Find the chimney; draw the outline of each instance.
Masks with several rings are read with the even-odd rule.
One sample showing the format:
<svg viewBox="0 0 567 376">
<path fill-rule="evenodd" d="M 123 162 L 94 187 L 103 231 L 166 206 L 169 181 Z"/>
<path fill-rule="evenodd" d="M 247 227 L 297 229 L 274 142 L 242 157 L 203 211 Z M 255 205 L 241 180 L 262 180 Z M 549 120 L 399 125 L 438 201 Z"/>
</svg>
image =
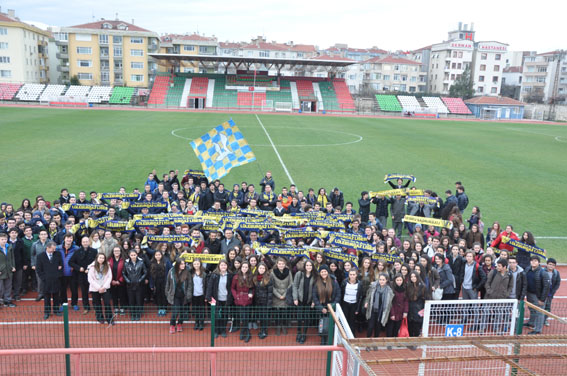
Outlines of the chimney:
<svg viewBox="0 0 567 376">
<path fill-rule="evenodd" d="M 471 22 L 470 27 L 470 31 L 473 31 L 474 29 L 474 24 L 475 23 Z"/>
<path fill-rule="evenodd" d="M 134 20 L 135 21 L 133 18 L 131 23 L 134 24 Z"/>
<path fill-rule="evenodd" d="M 15 18 L 15 10 L 11 9 L 8 9 L 7 12 L 8 12 L 8 16 L 12 18 Z"/>
<path fill-rule="evenodd" d="M 459 22 L 458 25 L 458 30 L 461 31 L 462 29 L 462 22 Z"/>
<path fill-rule="evenodd" d="M 465 31 L 469 30 L 468 29 L 468 24 L 464 24 L 463 29 Z"/>
</svg>

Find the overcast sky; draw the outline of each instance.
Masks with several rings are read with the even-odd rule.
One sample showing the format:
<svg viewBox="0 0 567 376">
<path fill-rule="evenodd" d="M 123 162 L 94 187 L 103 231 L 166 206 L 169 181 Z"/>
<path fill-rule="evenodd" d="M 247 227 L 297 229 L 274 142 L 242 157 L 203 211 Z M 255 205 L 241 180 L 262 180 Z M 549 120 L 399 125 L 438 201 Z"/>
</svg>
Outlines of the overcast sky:
<svg viewBox="0 0 567 376">
<path fill-rule="evenodd" d="M 510 44 L 510 50 L 534 50 L 541 52 L 567 47 L 567 32 L 565 26 L 565 7 L 560 0 L 517 1 L 495 0 L 457 1 L 443 0 L 402 0 L 309 1 L 303 0 L 265 1 L 249 0 L 244 1 L 224 0 L 166 0 L 152 1 L 130 0 L 64 0 L 0 0 L 2 12 L 15 8 L 17 16 L 26 21 L 34 21 L 56 26 L 70 26 L 104 18 L 115 19 L 117 12 L 120 19 L 129 22 L 134 19 L 136 25 L 160 33 L 173 33 L 198 32 L 208 36 L 214 34 L 221 41 L 249 41 L 253 36 L 264 35 L 270 41 L 313 44 L 323 49 L 337 43 L 345 43 L 352 47 L 368 47 L 375 46 L 388 50 L 404 50 L 415 49 L 445 40 L 449 29 L 456 29 L 458 21 L 469 24 L 474 21 L 477 40 L 494 40 Z"/>
</svg>

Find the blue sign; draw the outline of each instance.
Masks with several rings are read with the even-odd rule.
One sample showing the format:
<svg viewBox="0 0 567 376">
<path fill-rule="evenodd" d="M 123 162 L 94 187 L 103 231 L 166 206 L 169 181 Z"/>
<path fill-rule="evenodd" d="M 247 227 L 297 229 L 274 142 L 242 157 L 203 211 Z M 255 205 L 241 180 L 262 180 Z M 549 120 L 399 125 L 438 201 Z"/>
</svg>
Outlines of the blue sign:
<svg viewBox="0 0 567 376">
<path fill-rule="evenodd" d="M 458 337 L 463 336 L 464 329 L 464 325 L 448 325 L 446 326 L 445 335 L 447 337 Z"/>
</svg>

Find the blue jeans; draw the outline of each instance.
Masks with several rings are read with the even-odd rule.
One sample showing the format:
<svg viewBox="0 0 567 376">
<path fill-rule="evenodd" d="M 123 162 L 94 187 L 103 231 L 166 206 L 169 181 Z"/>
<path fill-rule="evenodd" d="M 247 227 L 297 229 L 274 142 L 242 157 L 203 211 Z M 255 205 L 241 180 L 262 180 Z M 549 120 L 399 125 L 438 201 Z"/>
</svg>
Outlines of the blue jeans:
<svg viewBox="0 0 567 376">
<path fill-rule="evenodd" d="M 540 333 L 542 330 L 544 322 L 544 315 L 538 311 L 534 309 L 530 308 L 530 317 L 528 323 L 534 327 L 534 331 Z M 527 301 L 541 308 L 544 308 L 544 304 L 540 304 L 537 295 L 534 293 L 527 292 Z"/>
</svg>

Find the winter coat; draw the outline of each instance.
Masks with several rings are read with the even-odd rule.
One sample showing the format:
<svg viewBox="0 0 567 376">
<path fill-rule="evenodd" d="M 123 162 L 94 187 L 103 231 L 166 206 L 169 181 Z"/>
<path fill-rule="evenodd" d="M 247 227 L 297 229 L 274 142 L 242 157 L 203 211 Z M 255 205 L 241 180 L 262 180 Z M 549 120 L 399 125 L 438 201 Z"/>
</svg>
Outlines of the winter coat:
<svg viewBox="0 0 567 376">
<path fill-rule="evenodd" d="M 106 290 L 110 289 L 112 278 L 112 271 L 109 265 L 107 272 L 103 275 L 101 279 L 99 279 L 98 273 L 95 269 L 95 264 L 93 261 L 88 267 L 88 272 L 89 292 L 99 292 L 100 289 L 103 288 Z"/>
<path fill-rule="evenodd" d="M 356 299 L 355 312 L 361 312 L 362 307 L 362 303 L 364 299 L 362 284 L 360 281 L 357 281 L 357 294 Z M 344 300 L 346 289 L 347 283 L 348 285 L 348 280 L 346 279 L 342 281 L 341 286 L 341 295 L 340 302 L 342 303 Z"/>
<path fill-rule="evenodd" d="M 368 219 L 370 211 L 370 206 L 371 202 L 370 199 L 362 199 L 362 198 L 358 200 L 359 206 L 359 213 L 361 216 L 361 221 L 364 223 L 368 222 Z"/>
<path fill-rule="evenodd" d="M 549 276 L 546 270 L 539 266 L 536 270 L 531 272 L 535 272 L 535 293 L 539 301 L 544 301 L 548 296 L 550 287 L 550 283 Z M 531 268 L 526 271 L 526 278 L 529 279 L 528 274 L 532 270 Z"/>
<path fill-rule="evenodd" d="M 249 287 L 244 284 L 240 284 L 238 280 L 238 275 L 234 275 L 232 280 L 231 289 L 232 295 L 234 299 L 234 304 L 237 306 L 248 306 L 253 304 L 254 287 Z M 249 296 L 252 295 L 252 297 Z"/>
<path fill-rule="evenodd" d="M 452 253 L 448 258 L 450 267 L 452 272 L 455 279 L 456 293 L 460 290 L 462 283 L 461 275 L 462 273 L 461 269 L 464 268 L 465 260 L 459 255 L 455 258 L 453 258 Z"/>
<path fill-rule="evenodd" d="M 69 262 L 73 255 L 76 250 L 78 250 L 78 247 L 73 245 L 67 250 L 65 250 L 64 245 L 65 244 L 63 244 L 56 247 L 56 252 L 60 252 L 61 255 L 63 260 L 63 275 L 67 277 L 72 276 L 73 270 L 73 269 L 69 264 Z"/>
<path fill-rule="evenodd" d="M 467 246 L 468 249 L 472 249 L 475 242 L 476 243 L 477 242 L 481 244 L 481 248 L 484 249 L 485 241 L 483 234 L 480 232 L 473 233 L 472 231 L 468 231 L 465 237 L 466 242 Z"/>
<path fill-rule="evenodd" d="M 419 312 L 424 309 L 425 305 L 426 295 L 426 290 L 424 285 L 420 282 L 420 291 L 417 295 L 417 298 L 414 300 L 408 299 L 409 304 L 408 307 L 409 308 L 408 315 L 408 320 L 415 322 L 423 322 L 423 317 L 419 315 Z"/>
<path fill-rule="evenodd" d="M 271 307 L 273 300 L 273 281 L 271 277 L 269 281 L 266 285 L 263 281 L 259 281 L 255 278 L 254 285 L 255 283 L 254 304 L 255 306 L 266 307 Z"/>
<path fill-rule="evenodd" d="M 342 211 L 344 204 L 344 197 L 343 192 L 339 191 L 339 192 L 337 195 L 333 190 L 329 195 L 329 200 L 332 204 L 335 209 L 338 205 L 341 209 Z"/>
<path fill-rule="evenodd" d="M 481 287 L 485 285 L 486 279 L 486 274 L 483 269 L 479 264 L 475 262 L 475 264 L 472 275 L 472 289 L 477 290 Z M 466 260 L 462 266 L 461 272 L 459 279 L 462 285 L 464 283 L 466 263 Z"/>
<path fill-rule="evenodd" d="M 213 298 L 218 302 L 218 290 L 220 278 L 220 274 L 214 271 L 210 276 L 207 286 L 206 300 L 210 302 Z M 227 282 L 226 286 L 227 294 L 227 304 L 231 305 L 233 301 L 231 290 L 231 286 L 233 278 L 233 274 L 226 272 Z"/>
<path fill-rule="evenodd" d="M 386 326 L 390 316 L 390 312 L 392 305 L 394 294 L 390 286 L 386 284 L 386 289 L 385 293 L 387 294 L 386 299 L 386 307 L 383 308 L 382 315 L 380 321 L 383 326 Z M 371 317 L 373 304 L 374 304 L 374 297 L 378 283 L 377 281 L 372 283 L 367 293 L 364 301 L 364 305 L 367 305 L 366 312 L 366 318 L 368 321 Z"/>
<path fill-rule="evenodd" d="M 407 314 L 409 311 L 409 300 L 405 291 L 397 291 L 393 290 L 394 292 L 394 298 L 393 298 L 389 316 L 394 317 L 393 321 L 399 321 L 403 319 L 403 313 Z"/>
<path fill-rule="evenodd" d="M 326 301 L 325 299 L 321 299 L 317 288 L 317 284 L 314 284 L 312 292 L 313 300 L 314 305 L 317 310 L 321 311 L 329 304 L 336 303 L 340 303 L 341 293 L 340 287 L 337 282 L 336 279 L 329 275 L 327 284 L 329 281 L 332 285 L 332 292 L 330 300 Z"/>
<path fill-rule="evenodd" d="M 31 266 L 36 266 L 36 260 L 38 256 L 42 253 L 45 253 L 46 249 L 47 241 L 43 244 L 39 239 L 32 244 L 30 258 Z"/>
<path fill-rule="evenodd" d="M 507 272 L 503 275 L 494 268 L 488 275 L 487 280 L 485 284 L 486 292 L 485 299 L 508 299 L 512 290 L 513 286 L 513 278 L 509 272 Z"/>
<path fill-rule="evenodd" d="M 125 263 L 123 271 L 123 276 L 125 281 L 129 287 L 134 289 L 143 284 L 145 279 L 147 275 L 147 269 L 142 259 L 138 257 L 134 264 L 129 258 Z"/>
<path fill-rule="evenodd" d="M 175 292 L 177 283 L 175 275 L 175 269 L 171 268 L 167 276 L 165 288 L 165 295 L 167 300 L 169 304 L 173 305 L 174 303 Z M 183 286 L 184 296 L 183 305 L 187 304 L 191 301 L 192 295 L 193 286 L 191 274 L 189 272 L 188 275 L 187 280 L 183 282 Z"/>
<path fill-rule="evenodd" d="M 4 250 L 0 250 L 0 280 L 5 280 L 12 277 L 13 272 L 13 268 L 15 268 L 15 264 L 14 245 L 7 243 L 6 246 L 7 251 L 5 255 Z"/>
<path fill-rule="evenodd" d="M 50 262 L 47 252 L 43 252 L 38 255 L 36 261 L 36 271 L 39 277 L 42 282 L 43 290 L 41 293 L 46 294 L 58 294 L 60 290 L 60 277 L 63 276 L 63 260 L 60 252 L 54 251 Z"/>
<path fill-rule="evenodd" d="M 550 290 L 548 294 L 549 297 L 553 297 L 559 288 L 561 283 L 561 278 L 560 274 L 557 269 L 554 269 L 552 275 L 550 279 Z M 548 274 L 549 276 L 549 272 L 547 271 L 547 267 L 544 267 L 544 268 Z"/>
<path fill-rule="evenodd" d="M 401 222 L 405 215 L 405 198 L 400 198 L 399 200 L 395 198 L 392 198 L 390 202 L 391 204 L 391 213 L 393 218 L 393 222 Z"/>
<path fill-rule="evenodd" d="M 118 262 L 117 270 L 115 274 L 113 272 L 113 281 L 117 281 L 121 284 L 119 285 L 124 285 L 125 281 L 124 282 L 123 272 L 125 260 L 121 257 Z M 112 272 L 114 264 L 116 262 L 114 258 L 115 257 L 113 257 L 108 260 L 108 262 Z"/>
<path fill-rule="evenodd" d="M 279 274 L 279 269 L 275 268 L 272 272 L 271 278 L 273 279 L 273 293 L 274 297 L 272 305 L 277 308 L 286 307 L 287 305 L 285 298 L 288 289 L 292 286 L 293 282 L 292 275 L 289 269 L 285 268 L 283 273 Z M 281 299 L 282 296 L 285 299 Z"/>
<path fill-rule="evenodd" d="M 117 240 L 113 237 L 109 239 L 105 238 L 104 238 L 101 243 L 99 250 L 100 253 L 104 253 L 108 260 L 111 256 L 112 258 L 112 253 L 115 246 L 119 245 Z"/>
<path fill-rule="evenodd" d="M 455 279 L 451 270 L 451 267 L 447 264 L 443 264 L 440 268 L 436 267 L 437 272 L 438 271 L 440 279 L 440 283 L 439 287 L 443 289 L 443 294 L 453 294 L 455 291 L 454 282 L 455 284 Z"/>
<path fill-rule="evenodd" d="M 94 262 L 97 255 L 97 251 L 93 248 L 89 247 L 85 249 L 81 247 L 74 252 L 69 261 L 69 265 L 72 267 L 75 272 L 79 273 L 81 266 L 85 270 Z"/>
<path fill-rule="evenodd" d="M 420 203 L 409 203 L 408 206 L 408 214 L 413 216 L 417 215 L 420 209 Z M 424 217 L 431 217 L 433 212 L 433 208 L 437 205 L 435 204 L 424 204 L 422 208 L 423 210 Z"/>
<path fill-rule="evenodd" d="M 305 273 L 302 271 L 298 271 L 295 275 L 293 280 L 292 293 L 293 301 L 298 300 L 298 302 L 311 305 L 312 301 L 312 294 L 314 283 L 315 285 L 316 276 L 312 273 L 310 280 L 310 285 L 308 289 L 308 296 L 304 298 L 304 279 Z"/>
<path fill-rule="evenodd" d="M 372 199 L 372 203 L 376 205 L 376 209 L 375 212 L 376 218 L 383 217 L 388 217 L 388 206 L 390 202 L 390 200 L 384 197 L 381 198 L 375 197 Z"/>
<path fill-rule="evenodd" d="M 502 241 L 502 237 L 505 236 L 511 239 L 518 240 L 520 240 L 519 239 L 516 233 L 512 232 L 509 234 L 505 231 L 504 231 L 499 234 L 497 238 L 492 242 L 491 247 L 495 248 L 508 250 L 509 252 L 513 252 L 514 248 L 514 247 L 510 245 L 503 242 Z"/>
<path fill-rule="evenodd" d="M 517 265 L 517 270 L 515 273 L 511 271 L 509 272 L 516 275 L 516 283 L 515 296 L 514 298 L 518 300 L 524 300 L 525 297 L 527 293 L 527 281 L 525 272 L 522 267 L 518 266 Z"/>
</svg>

